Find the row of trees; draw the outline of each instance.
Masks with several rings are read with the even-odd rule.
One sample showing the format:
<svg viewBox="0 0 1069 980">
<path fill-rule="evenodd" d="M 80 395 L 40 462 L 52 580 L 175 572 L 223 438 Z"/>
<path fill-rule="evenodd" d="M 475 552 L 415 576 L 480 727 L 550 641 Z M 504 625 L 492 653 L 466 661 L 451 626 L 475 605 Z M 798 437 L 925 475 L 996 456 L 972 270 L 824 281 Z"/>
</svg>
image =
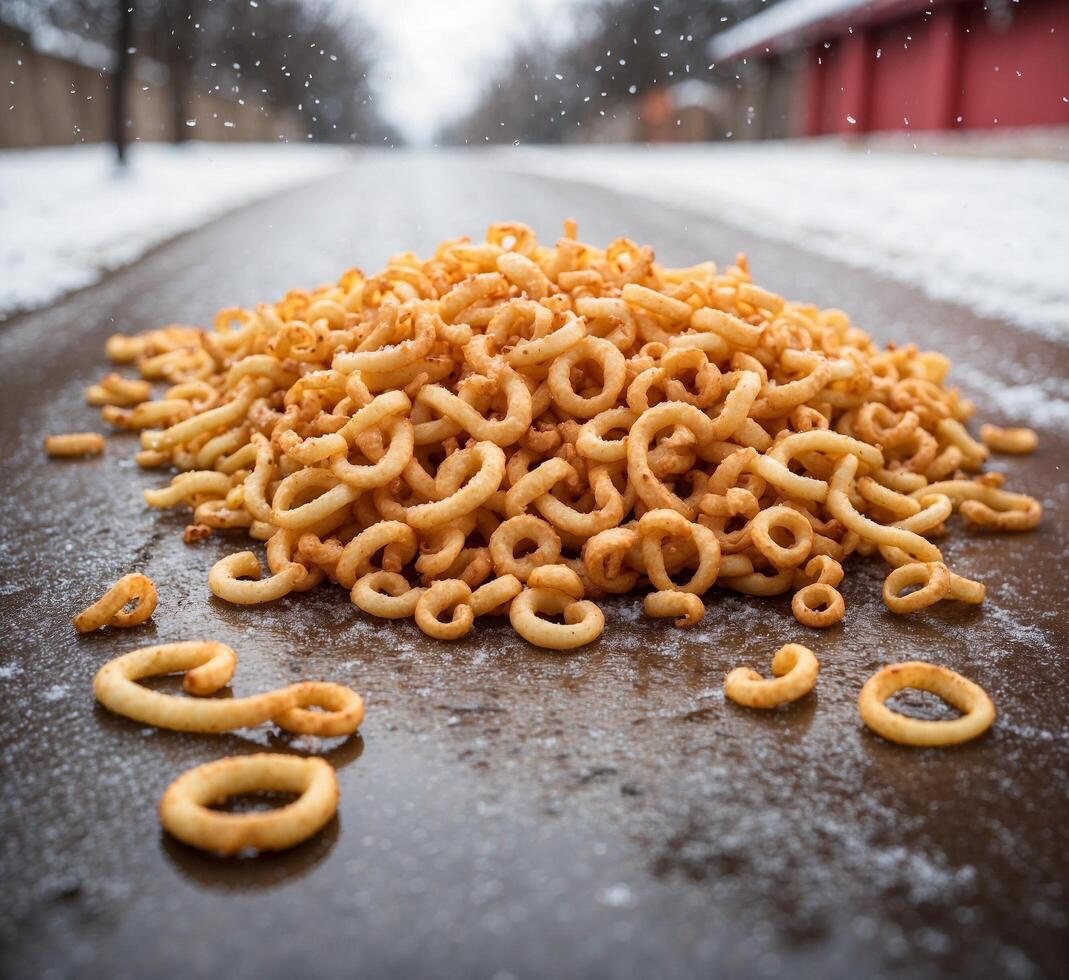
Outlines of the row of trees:
<svg viewBox="0 0 1069 980">
<path fill-rule="evenodd" d="M 121 62 L 128 57 L 148 56 L 167 67 L 173 96 L 173 131 L 179 140 L 191 134 L 184 121 L 190 117 L 189 102 L 195 92 L 221 92 L 297 112 L 307 133 L 317 140 L 368 143 L 394 142 L 396 133 L 377 112 L 370 80 L 375 64 L 376 40 L 353 4 L 330 4 L 323 0 L 0 0 L 0 16 L 7 10 L 27 20 L 27 8 L 32 8 L 32 17 L 112 47 Z M 124 19 L 133 41 L 124 45 Z"/>
<path fill-rule="evenodd" d="M 564 41 L 534 36 L 523 39 L 491 80 L 474 110 L 439 133 L 442 143 L 558 142 L 582 137 L 582 126 L 591 124 L 601 112 L 635 103 L 636 97 L 658 86 L 694 78 L 709 81 L 722 77 L 719 68 L 711 66 L 705 50 L 709 37 L 755 12 L 766 0 L 588 0 L 576 10 L 575 31 Z"/>
</svg>

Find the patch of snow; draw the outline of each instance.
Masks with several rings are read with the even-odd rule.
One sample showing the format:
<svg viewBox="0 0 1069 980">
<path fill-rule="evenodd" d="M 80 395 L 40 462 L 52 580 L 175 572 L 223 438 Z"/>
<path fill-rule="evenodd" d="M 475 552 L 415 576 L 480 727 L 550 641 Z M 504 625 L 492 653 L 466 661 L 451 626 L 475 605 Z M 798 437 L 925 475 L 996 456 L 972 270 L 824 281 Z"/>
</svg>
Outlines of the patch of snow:
<svg viewBox="0 0 1069 980">
<path fill-rule="evenodd" d="M 625 883 L 619 883 L 601 889 L 598 893 L 597 899 L 600 904 L 615 908 L 629 907 L 635 904 L 635 897 L 631 888 Z"/>
<path fill-rule="evenodd" d="M 343 148 L 297 145 L 192 143 L 187 145 L 134 144 L 126 172 L 117 169 L 110 146 L 98 145 L 0 152 L 0 269 L 0 318 L 13 311 L 44 306 L 70 291 L 93 284 L 105 273 L 136 260 L 150 248 L 175 235 L 195 228 L 230 210 L 290 186 L 306 182 L 343 168 L 350 156 Z"/>
<path fill-rule="evenodd" d="M 968 387 L 969 391 L 983 396 L 985 408 L 995 407 L 1007 421 L 1019 420 L 1023 424 L 1054 428 L 1069 429 L 1069 382 L 1054 376 L 1039 382 L 1020 382 L 1007 386 L 980 369 L 963 361 L 954 363 L 951 379 L 954 384 L 961 383 Z"/>
<path fill-rule="evenodd" d="M 1052 339 L 1069 340 L 1069 277 L 1065 273 L 1065 258 L 1069 253 L 1069 164 L 1044 160 L 986 159 L 855 151 L 836 145 L 767 142 L 747 145 L 714 144 L 679 147 L 630 147 L 510 148 L 493 151 L 502 164 L 516 170 L 583 181 L 712 215 L 772 239 L 781 240 L 924 289 L 932 297 L 962 305 L 984 315 L 1005 319 Z"/>
</svg>

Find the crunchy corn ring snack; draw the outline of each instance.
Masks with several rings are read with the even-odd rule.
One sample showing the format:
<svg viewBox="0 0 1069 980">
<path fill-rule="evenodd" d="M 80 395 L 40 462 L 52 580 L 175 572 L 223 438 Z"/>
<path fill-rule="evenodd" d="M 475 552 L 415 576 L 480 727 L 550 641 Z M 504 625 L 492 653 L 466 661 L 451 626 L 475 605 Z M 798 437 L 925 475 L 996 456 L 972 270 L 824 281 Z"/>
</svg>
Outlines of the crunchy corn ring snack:
<svg viewBox="0 0 1069 980">
<path fill-rule="evenodd" d="M 155 610 L 158 599 L 156 588 L 152 580 L 140 573 L 132 573 L 122 577 L 96 602 L 74 617 L 73 623 L 78 632 L 85 633 L 93 632 L 103 626 L 131 627 L 139 625 L 147 620 Z M 127 612 L 125 608 L 131 601 L 136 601 L 135 607 Z"/>
<path fill-rule="evenodd" d="M 186 844 L 224 856 L 231 856 L 243 850 L 276 851 L 295 846 L 321 830 L 336 813 L 338 798 L 337 778 L 331 765 L 323 759 L 262 753 L 222 759 L 189 770 L 169 785 L 159 803 L 160 820 L 165 830 Z M 228 813 L 208 808 L 210 804 L 221 802 L 230 796 L 259 791 L 299 793 L 298 800 L 267 812 Z"/>
<path fill-rule="evenodd" d="M 994 705 L 981 687 L 947 668 L 922 662 L 908 662 L 886 666 L 866 682 L 861 691 L 858 704 L 862 719 L 869 728 L 888 740 L 911 746 L 944 746 L 957 744 L 978 737 L 992 725 L 995 715 Z M 935 721 L 912 718 L 889 709 L 884 702 L 891 696 L 904 688 L 915 688 L 935 694 L 962 712 L 956 719 Z"/>
<path fill-rule="evenodd" d="M 807 647 L 794 643 L 783 645 L 775 654 L 772 663 L 773 680 L 768 680 L 752 669 L 743 667 L 736 668 L 727 675 L 724 684 L 725 695 L 742 706 L 766 709 L 797 700 L 811 691 L 815 685 L 819 666 L 816 656 Z"/>
<path fill-rule="evenodd" d="M 205 697 L 223 688 L 232 677 L 238 659 L 232 649 L 222 643 L 193 641 L 141 648 L 106 663 L 94 677 L 94 692 L 100 703 L 115 713 L 155 727 L 181 731 L 219 732 L 258 725 L 269 720 L 290 732 L 328 737 L 350 734 L 358 729 L 364 717 L 364 699 L 347 687 L 327 682 L 303 681 L 278 690 L 242 698 L 216 699 Z M 199 697 L 183 698 L 154 691 L 135 683 L 139 679 L 184 671 L 183 689 Z"/>
</svg>

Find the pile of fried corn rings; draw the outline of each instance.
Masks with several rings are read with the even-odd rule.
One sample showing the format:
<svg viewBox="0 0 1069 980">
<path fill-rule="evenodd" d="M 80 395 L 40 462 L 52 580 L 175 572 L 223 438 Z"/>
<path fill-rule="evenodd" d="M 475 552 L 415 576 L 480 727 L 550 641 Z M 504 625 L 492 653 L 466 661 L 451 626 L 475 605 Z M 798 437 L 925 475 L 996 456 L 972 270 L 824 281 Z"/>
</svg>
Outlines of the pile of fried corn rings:
<svg viewBox="0 0 1069 980">
<path fill-rule="evenodd" d="M 543 648 L 570 649 L 593 641 L 605 627 L 597 598 L 643 590 L 645 612 L 693 626 L 714 586 L 760 597 L 792 592 L 798 622 L 819 629 L 843 618 L 842 563 L 849 554 L 880 554 L 893 568 L 884 599 L 898 613 L 943 600 L 982 602 L 984 587 L 949 570 L 934 542 L 956 509 L 974 526 L 1020 531 L 1037 525 L 1042 508 L 1032 497 L 1004 491 L 998 474 L 979 475 L 989 450 L 964 428 L 973 406 L 944 384 L 950 361 L 912 346 L 880 348 L 842 312 L 788 301 L 753 284 L 743 255 L 722 272 L 711 262 L 675 269 L 656 263 L 653 251 L 622 238 L 602 249 L 581 242 L 571 221 L 554 247 L 542 245 L 524 224 L 493 224 L 484 243 L 446 240 L 429 260 L 402 252 L 373 278 L 351 269 L 334 286 L 288 292 L 278 303 L 220 311 L 211 330 L 175 325 L 107 342 L 112 360 L 136 363 L 144 381 L 111 374 L 87 393 L 112 425 L 141 431 L 140 465 L 179 470 L 169 486 L 145 493 L 151 506 L 193 508 L 187 541 L 235 527 L 266 543 L 267 577 L 253 551 L 243 551 L 218 561 L 208 577 L 213 593 L 233 603 L 262 604 L 331 580 L 345 588 L 361 611 L 384 618 L 412 618 L 431 636 L 452 640 L 469 632 L 479 616 L 507 614 L 519 634 Z M 149 381 L 171 385 L 153 401 Z"/>
</svg>

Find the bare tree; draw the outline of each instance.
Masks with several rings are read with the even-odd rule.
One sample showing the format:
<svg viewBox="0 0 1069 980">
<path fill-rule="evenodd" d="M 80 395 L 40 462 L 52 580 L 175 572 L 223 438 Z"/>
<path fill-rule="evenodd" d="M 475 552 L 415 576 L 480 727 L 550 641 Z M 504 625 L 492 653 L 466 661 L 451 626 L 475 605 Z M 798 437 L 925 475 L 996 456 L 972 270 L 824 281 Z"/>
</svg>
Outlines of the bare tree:
<svg viewBox="0 0 1069 980">
<path fill-rule="evenodd" d="M 353 6 L 333 6 L 301 0 L 141 0 L 133 12 L 132 43 L 118 44 L 120 21 L 134 4 L 113 0 L 0 0 L 0 7 L 31 4 L 34 16 L 116 48 L 117 55 L 130 48 L 167 66 L 170 81 L 172 134 L 175 140 L 187 139 L 192 97 L 197 92 L 222 92 L 289 110 L 298 117 L 308 138 L 341 142 L 396 142 L 399 136 L 378 114 L 371 83 L 377 46 L 372 32 Z"/>
<path fill-rule="evenodd" d="M 443 130 L 439 138 L 447 143 L 522 142 L 559 142 L 575 137 L 606 111 L 635 104 L 636 97 L 659 87 L 690 78 L 713 80 L 721 77 L 719 70 L 709 62 L 704 49 L 709 37 L 750 14 L 763 0 L 592 0 L 579 6 L 572 39 L 554 46 L 536 38 L 524 43 L 490 83 L 472 113 Z"/>
<path fill-rule="evenodd" d="M 128 106 L 134 14 L 134 0 L 117 0 L 117 11 L 118 25 L 115 42 L 116 57 L 111 86 L 112 108 L 111 125 L 117 160 L 120 165 L 125 165 L 127 153 L 129 111 Z"/>
</svg>

